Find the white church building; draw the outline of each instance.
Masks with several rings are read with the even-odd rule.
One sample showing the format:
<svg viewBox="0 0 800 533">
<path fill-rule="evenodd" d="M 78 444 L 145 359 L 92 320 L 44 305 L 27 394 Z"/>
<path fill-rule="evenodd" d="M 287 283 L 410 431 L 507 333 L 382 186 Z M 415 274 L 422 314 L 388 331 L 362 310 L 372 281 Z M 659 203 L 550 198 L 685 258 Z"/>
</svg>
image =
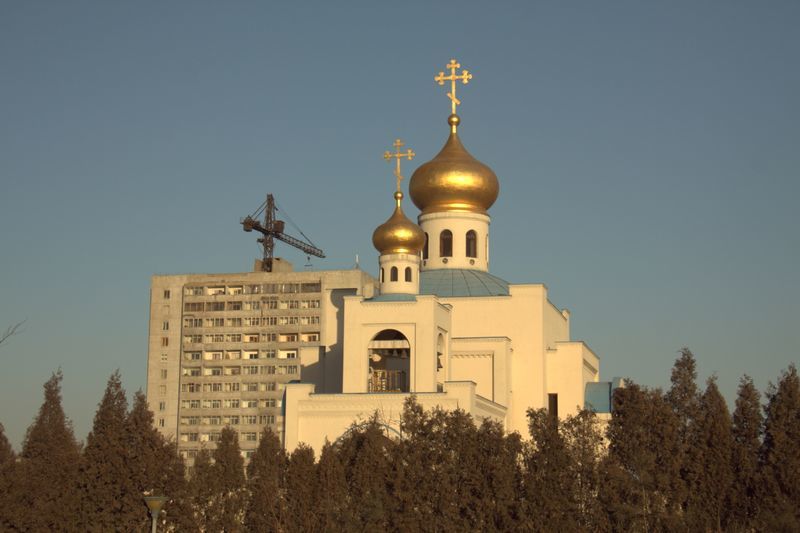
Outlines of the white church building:
<svg viewBox="0 0 800 533">
<path fill-rule="evenodd" d="M 318 452 L 326 440 L 334 442 L 355 422 L 368 419 L 376 412 L 389 431 L 398 429 L 404 401 L 412 394 L 424 408 L 462 409 L 478 420 L 489 418 L 501 422 L 507 430 L 527 434 L 526 411 L 530 408 L 547 408 L 561 416 L 574 413 L 584 405 L 608 413 L 611 383 L 599 383 L 599 358 L 584 342 L 571 339 L 569 311 L 557 308 L 550 300 L 544 284 L 510 284 L 490 273 L 490 209 L 500 193 L 499 181 L 493 170 L 470 155 L 459 140 L 455 92 L 457 80 L 465 83 L 472 77 L 452 60 L 449 77 L 441 73 L 435 81 L 451 83 L 452 114 L 448 117 L 449 137 L 439 154 L 415 170 L 409 182 L 409 197 L 421 212 L 416 223 L 408 219 L 402 209 L 400 158 L 412 158 L 412 151 L 400 152 L 398 140 L 395 153 L 385 154 L 397 163 L 394 213 L 373 232 L 373 243 L 379 254 L 379 290 L 373 295 L 345 295 L 339 328 L 342 334 L 341 384 L 322 383 L 332 378 L 325 373 L 324 351 L 311 347 L 299 349 L 303 379 L 286 385 L 283 406 L 283 439 L 288 451 L 305 442 Z M 341 392 L 321 393 L 333 389 Z"/>
</svg>

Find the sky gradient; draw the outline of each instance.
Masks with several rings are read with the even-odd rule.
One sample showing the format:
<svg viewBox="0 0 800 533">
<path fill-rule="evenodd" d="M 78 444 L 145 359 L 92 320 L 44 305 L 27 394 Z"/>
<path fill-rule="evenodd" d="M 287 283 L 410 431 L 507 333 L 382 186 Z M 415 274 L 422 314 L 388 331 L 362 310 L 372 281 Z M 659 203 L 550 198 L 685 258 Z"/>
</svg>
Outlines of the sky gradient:
<svg viewBox="0 0 800 533">
<path fill-rule="evenodd" d="M 245 272 L 259 252 L 254 235 L 242 232 L 238 219 L 254 211 L 268 191 L 329 257 L 312 261 L 317 269 L 352 268 L 357 253 L 364 269 L 374 274 L 378 264 L 370 233 L 392 213 L 394 177 L 382 154 L 398 136 L 418 154 L 404 174 L 435 155 L 446 140 L 449 100 L 432 78 L 455 56 L 475 77 L 460 93 L 461 138 L 470 153 L 494 169 L 502 187 L 492 215 L 492 273 L 514 283 L 546 283 L 553 303 L 572 312 L 572 338 L 583 340 L 601 357 L 601 377 L 627 376 L 645 385 L 668 386 L 670 368 L 681 346 L 691 347 L 697 358 L 701 382 L 714 373 L 730 402 L 742 373 L 751 374 L 762 391 L 787 365 L 800 359 L 800 69 L 800 2 L 765 2 L 324 2 L 2 2 L 0 12 L 0 330 L 25 318 L 24 330 L 0 347 L 0 421 L 17 449 L 42 400 L 42 385 L 59 366 L 64 372 L 64 406 L 84 440 L 109 375 L 119 367 L 129 394 L 145 384 L 150 275 L 157 273 Z M 277 252 L 302 268 L 306 257 L 279 242 Z"/>
</svg>

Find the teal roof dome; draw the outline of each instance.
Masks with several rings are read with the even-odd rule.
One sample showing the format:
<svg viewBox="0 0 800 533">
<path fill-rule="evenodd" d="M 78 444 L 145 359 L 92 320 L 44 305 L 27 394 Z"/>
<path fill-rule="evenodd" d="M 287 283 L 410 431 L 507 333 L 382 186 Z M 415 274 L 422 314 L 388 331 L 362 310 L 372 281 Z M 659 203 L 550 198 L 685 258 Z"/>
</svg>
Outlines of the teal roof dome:
<svg viewBox="0 0 800 533">
<path fill-rule="evenodd" d="M 472 297 L 509 296 L 509 283 L 487 272 L 469 269 L 438 269 L 434 270 L 427 270 L 420 272 L 420 284 L 419 295 L 434 295 L 442 297 Z"/>
</svg>

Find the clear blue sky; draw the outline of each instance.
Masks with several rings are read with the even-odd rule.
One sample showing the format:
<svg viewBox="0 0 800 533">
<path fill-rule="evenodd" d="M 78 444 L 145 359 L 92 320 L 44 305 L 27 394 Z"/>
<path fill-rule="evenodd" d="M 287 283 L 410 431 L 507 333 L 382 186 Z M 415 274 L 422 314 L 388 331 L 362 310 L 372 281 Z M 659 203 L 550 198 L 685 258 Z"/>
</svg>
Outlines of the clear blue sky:
<svg viewBox="0 0 800 533">
<path fill-rule="evenodd" d="M 800 354 L 800 68 L 800 2 L 766 2 L 260 2 L 1 2 L 0 7 L 0 329 L 26 318 L 25 330 L 0 348 L 0 420 L 17 447 L 42 400 L 41 385 L 59 365 L 64 370 L 64 403 L 79 438 L 84 439 L 109 374 L 119 367 L 129 393 L 145 384 L 149 282 L 153 273 L 247 271 L 258 252 L 253 235 L 242 232 L 238 222 L 270 192 L 329 258 L 314 265 L 327 269 L 352 267 L 356 253 L 370 272 L 377 268 L 370 232 L 391 213 L 393 177 L 381 154 L 399 136 L 418 153 L 415 165 L 433 157 L 446 139 L 448 100 L 432 78 L 454 56 L 475 75 L 461 93 L 462 138 L 469 151 L 493 168 L 501 181 L 501 195 L 492 210 L 492 272 L 512 282 L 545 282 L 555 305 L 572 310 L 573 338 L 583 339 L 602 357 L 602 377 L 622 375 L 651 386 L 666 386 L 677 350 L 688 345 L 698 358 L 701 381 L 715 372 L 729 401 L 743 372 L 751 374 L 761 390 Z M 306 258 L 281 246 L 280 253 L 301 266 Z"/>
</svg>

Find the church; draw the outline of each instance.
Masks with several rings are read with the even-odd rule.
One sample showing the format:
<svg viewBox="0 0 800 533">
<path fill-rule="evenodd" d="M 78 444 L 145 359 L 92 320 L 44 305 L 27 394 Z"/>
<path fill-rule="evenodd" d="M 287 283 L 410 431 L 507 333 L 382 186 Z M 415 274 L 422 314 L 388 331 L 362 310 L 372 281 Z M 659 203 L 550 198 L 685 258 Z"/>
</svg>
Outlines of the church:
<svg viewBox="0 0 800 533">
<path fill-rule="evenodd" d="M 467 83 L 473 76 L 453 59 L 435 79 L 441 86 L 449 82 L 448 136 L 439 154 L 416 169 L 408 182 L 408 196 L 420 212 L 416 223 L 405 215 L 401 162 L 413 160 L 415 154 L 399 140 L 383 156 L 395 165 L 396 186 L 392 203 L 386 198 L 388 219 L 375 228 L 372 241 L 377 251 L 377 279 L 360 269 L 295 271 L 287 261 L 272 257 L 272 237 L 299 243 L 274 229 L 284 227 L 267 207 L 264 225 L 249 216 L 241 222 L 245 231 L 262 228 L 265 257 L 252 272 L 154 275 L 151 281 L 147 395 L 159 432 L 177 442 L 179 452 L 190 467 L 200 448 L 214 448 L 225 425 L 237 430 L 244 459 L 251 457 L 266 426 L 280 436 L 289 452 L 302 442 L 311 445 L 318 454 L 326 440 L 334 442 L 354 424 L 378 414 L 389 435 L 398 432 L 403 404 L 412 394 L 424 408 L 462 409 L 475 418 L 497 420 L 508 430 L 527 435 L 527 409 L 544 407 L 557 416 L 566 416 L 585 406 L 607 417 L 613 384 L 599 381 L 599 358 L 584 342 L 571 340 L 569 311 L 554 306 L 543 283 L 511 284 L 491 274 L 490 210 L 500 192 L 500 182 L 490 167 L 470 155 L 459 138 L 457 83 Z"/>
<path fill-rule="evenodd" d="M 321 393 L 326 378 L 319 351 L 311 347 L 299 351 L 304 370 L 300 381 L 285 385 L 283 441 L 290 452 L 300 443 L 310 444 L 318 453 L 326 440 L 333 442 L 352 425 L 377 413 L 388 433 L 397 432 L 404 401 L 412 394 L 424 408 L 462 409 L 478 420 L 489 418 L 500 422 L 508 430 L 527 434 L 526 410 L 543 407 L 560 416 L 571 414 L 585 406 L 607 414 L 613 384 L 599 382 L 599 357 L 583 342 L 570 339 L 570 313 L 549 301 L 547 287 L 542 284 L 511 284 L 490 273 L 490 210 L 500 191 L 499 180 L 490 167 L 470 155 L 459 138 L 457 82 L 467 83 L 473 76 L 453 59 L 435 79 L 441 86 L 449 81 L 451 112 L 448 118 L 449 134 L 439 154 L 413 171 L 408 187 L 410 199 L 421 212 L 415 224 L 403 211 L 401 160 L 414 158 L 413 150 L 400 151 L 403 144 L 399 139 L 385 158 L 396 163 L 393 213 L 373 231 L 373 243 L 378 253 L 378 290 L 372 295 L 351 295 L 343 297 L 341 382 L 334 393 Z"/>
</svg>

